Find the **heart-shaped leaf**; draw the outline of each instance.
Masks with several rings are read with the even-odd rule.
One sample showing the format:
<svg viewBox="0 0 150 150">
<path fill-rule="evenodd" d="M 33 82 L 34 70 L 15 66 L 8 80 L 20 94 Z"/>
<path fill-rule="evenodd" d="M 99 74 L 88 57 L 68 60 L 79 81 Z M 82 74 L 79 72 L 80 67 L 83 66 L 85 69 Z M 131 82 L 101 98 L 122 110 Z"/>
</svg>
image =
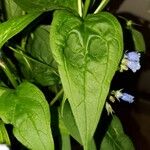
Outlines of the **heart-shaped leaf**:
<svg viewBox="0 0 150 150">
<path fill-rule="evenodd" d="M 124 132 L 120 121 L 116 116 L 113 116 L 113 119 L 103 140 L 101 145 L 100 150 L 134 150 L 134 147 L 131 141 L 128 137 Z"/>
<path fill-rule="evenodd" d="M 13 129 L 14 134 L 18 140 L 28 148 L 34 150 L 54 150 L 54 146 L 51 132 L 50 127 L 50 115 L 48 103 L 47 103 L 43 94 L 38 88 L 31 84 L 27 82 L 25 82 L 18 86 L 16 90 L 10 90 L 5 92 L 0 98 L 0 117 L 4 122 L 8 124 L 12 124 L 14 128 Z"/>
<path fill-rule="evenodd" d="M 88 144 L 91 140 L 95 131 L 97 125 L 108 93 L 111 81 L 118 67 L 122 54 L 123 45 L 122 32 L 120 25 L 114 16 L 106 12 L 102 12 L 98 14 L 92 15 L 88 15 L 84 20 L 78 16 L 73 15 L 72 13 L 64 10 L 56 11 L 53 18 L 50 35 L 50 43 L 53 55 L 58 64 L 58 67 L 65 94 L 68 99 L 73 114 L 76 122 L 84 148 L 86 150 L 88 149 Z"/>
</svg>

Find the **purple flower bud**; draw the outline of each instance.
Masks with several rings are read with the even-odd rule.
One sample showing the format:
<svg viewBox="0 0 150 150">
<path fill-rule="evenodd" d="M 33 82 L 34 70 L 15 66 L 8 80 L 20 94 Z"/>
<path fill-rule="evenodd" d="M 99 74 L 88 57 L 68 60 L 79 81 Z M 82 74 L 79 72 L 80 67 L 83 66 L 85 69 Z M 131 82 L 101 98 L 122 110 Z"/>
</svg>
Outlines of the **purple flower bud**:
<svg viewBox="0 0 150 150">
<path fill-rule="evenodd" d="M 135 102 L 134 101 L 134 96 L 131 95 L 126 93 L 122 93 L 122 94 L 119 98 L 123 100 L 124 101 L 131 103 Z"/>
<path fill-rule="evenodd" d="M 109 114 L 113 115 L 114 111 L 111 106 L 107 101 L 105 107 L 107 111 L 108 116 L 109 115 L 111 115 Z"/>
</svg>

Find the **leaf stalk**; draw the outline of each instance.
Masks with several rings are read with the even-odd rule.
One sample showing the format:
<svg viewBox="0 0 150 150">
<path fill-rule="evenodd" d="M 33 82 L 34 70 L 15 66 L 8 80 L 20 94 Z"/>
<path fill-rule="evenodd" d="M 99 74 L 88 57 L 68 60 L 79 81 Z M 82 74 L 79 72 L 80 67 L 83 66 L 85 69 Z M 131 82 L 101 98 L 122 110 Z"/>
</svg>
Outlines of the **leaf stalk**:
<svg viewBox="0 0 150 150">
<path fill-rule="evenodd" d="M 52 106 L 59 98 L 63 93 L 63 87 L 56 95 L 52 100 L 50 103 L 50 106 Z"/>
<path fill-rule="evenodd" d="M 87 14 L 90 4 L 90 0 L 86 0 L 85 2 L 83 14 L 83 18 L 85 18 Z"/>
<path fill-rule="evenodd" d="M 10 81 L 14 88 L 16 88 L 18 84 L 17 81 L 16 81 L 14 76 L 9 69 L 5 63 L 1 60 L 0 61 L 0 66 L 3 70 Z"/>
<path fill-rule="evenodd" d="M 95 11 L 94 14 L 96 14 L 104 9 L 104 8 L 108 3 L 110 0 L 102 0 L 100 4 Z"/>
</svg>

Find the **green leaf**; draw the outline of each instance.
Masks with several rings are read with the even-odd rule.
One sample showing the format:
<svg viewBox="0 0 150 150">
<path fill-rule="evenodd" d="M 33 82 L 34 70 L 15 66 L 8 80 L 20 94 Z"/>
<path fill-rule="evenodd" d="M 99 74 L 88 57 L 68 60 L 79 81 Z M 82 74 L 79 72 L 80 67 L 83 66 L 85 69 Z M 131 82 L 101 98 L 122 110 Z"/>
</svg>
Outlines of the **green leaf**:
<svg viewBox="0 0 150 150">
<path fill-rule="evenodd" d="M 69 12 L 64 10 L 55 12 L 51 27 L 50 42 L 51 48 L 55 59 L 58 64 L 59 71 L 65 94 L 68 99 L 82 142 L 85 150 L 89 149 L 88 148 L 88 144 L 91 140 L 95 131 L 97 125 L 108 93 L 111 81 L 118 67 L 122 54 L 123 45 L 122 32 L 120 25 L 114 16 L 108 13 L 104 12 L 97 14 L 93 15 L 89 15 L 83 20 Z"/>
<path fill-rule="evenodd" d="M 7 133 L 7 131 L 4 124 L 2 120 L 0 120 L 0 144 L 3 143 L 8 144 L 6 145 L 10 145 L 10 142 L 9 137 Z M 6 93 L 7 89 L 2 87 L 0 87 L 0 97 L 5 91 Z"/>
<path fill-rule="evenodd" d="M 72 111 L 68 102 L 68 100 L 65 100 L 64 104 L 62 106 L 63 108 L 61 109 L 63 109 L 61 113 L 62 113 L 61 116 L 62 114 L 61 118 L 62 117 L 61 119 L 64 124 L 69 132 L 68 134 L 69 134 L 77 141 L 82 145 L 82 143 L 80 135 L 77 127 L 76 124 L 74 117 L 72 113 Z M 90 143 L 89 141 L 89 150 L 96 150 L 96 146 L 93 138 Z M 65 131 L 64 129 L 63 131 Z"/>
<path fill-rule="evenodd" d="M 103 140 L 101 146 L 100 150 L 134 150 L 134 147 L 131 141 L 128 137 L 129 136 L 126 136 L 123 130 L 120 120 L 115 116 L 113 116 L 113 119 Z"/>
<path fill-rule="evenodd" d="M 3 143 L 8 144 L 6 145 L 10 145 L 10 142 L 9 137 L 7 133 L 7 131 L 2 120 L 0 120 L 0 144 Z"/>
<path fill-rule="evenodd" d="M 0 24 L 0 48 L 2 47 L 5 42 L 18 33 L 22 30 L 31 22 L 41 14 L 38 13 L 32 13 L 22 16 L 18 17 L 14 17 L 14 18 L 9 20 L 5 22 Z"/>
<path fill-rule="evenodd" d="M 70 135 L 82 145 L 81 137 L 80 136 L 76 123 L 73 115 L 69 104 L 68 101 L 69 100 L 65 101 L 63 108 L 62 108 L 63 110 L 62 111 L 64 112 L 60 112 L 63 114 L 61 114 L 62 120 L 64 124 L 69 132 Z"/>
<path fill-rule="evenodd" d="M 49 26 L 39 26 L 31 35 L 31 36 L 28 41 L 26 50 L 29 55 L 35 59 L 43 63 L 41 63 L 30 61 L 31 71 L 32 77 L 34 80 L 34 81 L 43 86 L 48 86 L 59 82 L 59 77 L 56 73 L 57 69 L 57 67 L 56 63 L 53 58 L 49 43 Z M 24 70 L 24 68 L 21 69 Z M 21 59 L 22 61 L 22 58 Z"/>
<path fill-rule="evenodd" d="M 20 7 L 26 11 L 46 11 L 50 10 L 59 9 L 65 8 L 66 9 L 68 8 L 73 10 L 77 10 L 77 0 L 31 0 L 33 1 L 29 0 L 14 0 Z"/>
<path fill-rule="evenodd" d="M 22 10 L 13 0 L 4 0 L 5 4 L 6 14 L 7 15 L 7 19 L 10 19 L 17 16 L 21 16 L 23 11 Z"/>
<path fill-rule="evenodd" d="M 14 128 L 13 129 L 14 134 L 17 139 L 28 148 L 34 150 L 54 150 L 54 146 L 51 132 L 50 127 L 50 115 L 48 103 L 47 103 L 43 94 L 38 88 L 31 84 L 27 82 L 25 82 L 18 86 L 16 90 L 10 90 L 4 93 L 3 94 L 0 98 L 0 118 L 7 124 L 12 124 Z"/>
<path fill-rule="evenodd" d="M 133 40 L 134 42 L 135 50 L 139 52 L 145 52 L 146 50 L 145 42 L 143 37 L 142 33 L 137 30 L 133 28 L 130 28 L 132 35 Z"/>
</svg>

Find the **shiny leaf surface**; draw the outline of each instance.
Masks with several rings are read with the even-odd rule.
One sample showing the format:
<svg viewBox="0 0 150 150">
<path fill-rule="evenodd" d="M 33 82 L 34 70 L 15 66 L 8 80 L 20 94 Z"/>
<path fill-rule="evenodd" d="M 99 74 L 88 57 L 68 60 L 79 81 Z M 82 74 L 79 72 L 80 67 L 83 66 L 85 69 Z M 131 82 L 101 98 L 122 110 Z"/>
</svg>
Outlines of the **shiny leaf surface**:
<svg viewBox="0 0 150 150">
<path fill-rule="evenodd" d="M 123 43 L 122 36 L 122 31 L 120 25 L 114 16 L 106 12 L 102 12 L 98 14 L 92 15 L 88 15 L 84 20 L 79 17 L 74 15 L 67 11 L 61 10 L 63 11 L 55 11 L 54 17 L 51 28 L 50 37 L 50 43 L 53 55 L 55 59 L 58 64 L 59 71 L 65 94 L 68 99 L 78 130 L 85 150 L 88 149 L 88 144 L 91 140 L 95 131 L 100 116 L 108 93 L 111 81 L 115 73 L 118 68 L 118 65 L 122 56 Z"/>
<path fill-rule="evenodd" d="M 54 146 L 51 132 L 50 127 L 50 116 L 49 107 L 42 92 L 36 87 L 28 82 L 25 82 L 18 86 L 16 90 L 10 90 L 5 92 L 0 98 L 0 118 L 7 124 L 12 124 L 14 128 L 13 129 L 14 134 L 18 140 L 28 148 L 34 150 L 54 150 Z"/>
<path fill-rule="evenodd" d="M 15 17 L 14 18 L 9 20 L 5 22 L 0 24 L 0 48 L 2 47 L 5 42 L 18 33 L 22 30 L 31 22 L 41 14 L 38 13 L 31 13 L 23 16 Z"/>
</svg>

